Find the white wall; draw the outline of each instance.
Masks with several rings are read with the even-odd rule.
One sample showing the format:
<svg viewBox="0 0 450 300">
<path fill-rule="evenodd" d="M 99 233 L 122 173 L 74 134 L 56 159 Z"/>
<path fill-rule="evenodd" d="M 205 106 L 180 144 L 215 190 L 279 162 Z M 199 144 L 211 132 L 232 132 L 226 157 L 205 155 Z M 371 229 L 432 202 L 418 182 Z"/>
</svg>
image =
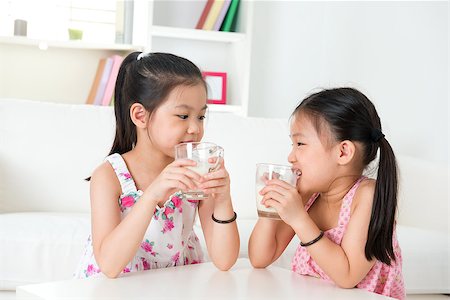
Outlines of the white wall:
<svg viewBox="0 0 450 300">
<path fill-rule="evenodd" d="M 384 133 L 400 153 L 444 163 L 448 163 L 448 26 L 448 2 L 331 2 L 259 1 L 255 3 L 249 114 L 253 116 L 274 117 L 287 117 L 302 99 L 317 88 L 349 85 L 360 89 L 374 102 L 381 117 Z"/>
<path fill-rule="evenodd" d="M 448 218 L 449 214 L 448 179 L 449 152 L 448 55 L 448 2 L 310 2 L 288 1 L 256 1 L 254 9 L 254 15 L 249 115 L 264 117 L 288 117 L 297 104 L 306 96 L 319 88 L 345 86 L 356 87 L 366 94 L 375 104 L 382 121 L 383 130 L 397 154 L 429 162 L 429 166 L 443 167 L 444 180 L 439 180 L 441 194 L 448 195 L 437 199 L 426 194 L 412 202 L 409 196 L 401 205 L 400 215 L 409 222 L 445 230 L 449 225 Z M 425 208 L 431 212 L 427 218 L 422 219 Z"/>
</svg>

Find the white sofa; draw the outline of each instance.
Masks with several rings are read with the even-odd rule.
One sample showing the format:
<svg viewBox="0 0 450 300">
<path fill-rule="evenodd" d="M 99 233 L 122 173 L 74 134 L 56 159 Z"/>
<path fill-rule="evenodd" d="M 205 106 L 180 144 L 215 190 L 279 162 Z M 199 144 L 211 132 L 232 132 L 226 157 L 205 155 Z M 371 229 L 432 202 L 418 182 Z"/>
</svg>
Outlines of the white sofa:
<svg viewBox="0 0 450 300">
<path fill-rule="evenodd" d="M 0 98 L 0 290 L 14 290 L 18 285 L 71 278 L 73 272 L 80 256 L 90 229 L 89 183 L 83 180 L 104 158 L 111 146 L 114 128 L 114 118 L 112 107 L 60 104 Z M 398 155 L 402 174 L 401 209 L 398 235 L 404 258 L 404 276 L 408 293 L 450 293 L 449 281 L 448 232 L 446 228 L 441 231 L 428 229 L 419 222 L 414 223 L 415 214 L 423 210 L 420 206 L 410 209 L 424 202 L 423 196 L 448 199 L 446 184 L 448 177 L 446 168 L 437 169 L 427 162 Z M 241 239 L 241 257 L 247 257 L 247 241 L 257 217 L 255 209 L 254 190 L 255 162 L 287 163 L 286 158 L 290 147 L 287 119 L 269 119 L 247 118 L 228 113 L 211 113 L 206 124 L 205 141 L 217 142 L 225 148 L 226 165 L 230 173 L 233 202 L 238 216 L 238 223 Z M 295 237 L 287 250 L 275 264 L 288 268 L 298 242 Z M 438 189 L 438 180 L 444 188 Z"/>
</svg>

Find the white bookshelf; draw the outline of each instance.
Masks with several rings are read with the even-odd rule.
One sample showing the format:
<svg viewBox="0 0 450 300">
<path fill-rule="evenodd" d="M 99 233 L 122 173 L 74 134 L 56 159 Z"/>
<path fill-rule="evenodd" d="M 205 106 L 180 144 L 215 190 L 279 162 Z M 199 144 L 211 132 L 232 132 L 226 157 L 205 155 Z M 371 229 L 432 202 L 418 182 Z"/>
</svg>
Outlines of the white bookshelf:
<svg viewBox="0 0 450 300">
<path fill-rule="evenodd" d="M 46 50 L 49 48 L 59 48 L 76 49 L 97 50 L 120 51 L 141 51 L 146 47 L 128 44 L 112 44 L 92 43 L 88 43 L 80 41 L 59 41 L 40 39 L 31 39 L 26 37 L 18 36 L 13 36 L 11 37 L 0 37 L 0 44 L 7 45 L 25 46 L 36 47 L 42 50 Z"/>
<path fill-rule="evenodd" d="M 200 67 L 202 71 L 227 72 L 227 105 L 209 105 L 211 111 L 232 112 L 246 115 L 248 108 L 252 15 L 253 11 L 253 2 L 241 0 L 237 16 L 236 32 L 220 32 L 194 29 L 207 0 L 163 1 L 134 1 L 133 32 L 133 44 L 107 44 L 78 41 L 62 41 L 31 39 L 26 37 L 0 37 L 0 67 L 2 71 L 0 75 L 0 97 L 10 97 L 66 103 L 84 103 L 89 92 L 96 70 L 100 58 L 114 54 L 125 55 L 134 51 L 170 52 L 188 58 Z"/>
<path fill-rule="evenodd" d="M 246 35 L 242 33 L 231 32 L 227 32 L 209 31 L 196 29 L 184 28 L 178 28 L 166 26 L 159 26 L 155 25 L 151 27 L 151 37 L 162 37 L 178 39 L 183 40 L 192 40 L 213 42 L 230 43 L 236 43 L 242 41 L 246 38 Z"/>
<path fill-rule="evenodd" d="M 170 52 L 190 59 L 204 71 L 227 73 L 227 105 L 210 105 L 211 110 L 236 113 L 247 115 L 248 107 L 250 67 L 251 63 L 251 43 L 253 8 L 253 2 L 240 0 L 236 25 L 236 32 L 225 32 L 194 29 L 205 5 L 206 1 L 185 0 L 187 1 L 154 1 L 150 2 L 148 11 L 150 11 L 148 22 L 149 26 L 147 45 L 149 51 Z"/>
<path fill-rule="evenodd" d="M 208 109 L 211 111 L 229 113 L 235 113 L 240 114 L 242 109 L 243 108 L 239 105 L 228 105 L 212 104 L 208 104 Z"/>
<path fill-rule="evenodd" d="M 0 85 L 0 98 L 19 98 L 40 101 L 75 104 L 84 104 L 90 90 L 96 71 L 100 59 L 114 54 L 125 55 L 134 51 L 141 51 L 145 46 L 114 44 L 88 43 L 80 41 L 62 41 L 30 39 L 25 37 L 0 37 Z"/>
</svg>

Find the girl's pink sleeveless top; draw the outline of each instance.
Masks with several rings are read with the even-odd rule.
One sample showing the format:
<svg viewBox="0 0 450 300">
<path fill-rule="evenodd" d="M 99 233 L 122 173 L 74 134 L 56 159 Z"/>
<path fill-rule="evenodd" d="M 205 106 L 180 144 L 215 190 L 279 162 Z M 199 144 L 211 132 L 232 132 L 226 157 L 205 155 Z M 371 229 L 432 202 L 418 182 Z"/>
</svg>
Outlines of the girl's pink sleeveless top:
<svg viewBox="0 0 450 300">
<path fill-rule="evenodd" d="M 363 279 L 356 287 L 380 294 L 404 300 L 405 296 L 404 283 L 402 273 L 402 260 L 401 251 L 397 240 L 395 228 L 392 239 L 395 257 L 395 261 L 392 261 L 390 266 L 378 261 L 374 265 Z M 325 236 L 338 245 L 340 245 L 350 219 L 350 208 L 356 191 L 360 184 L 367 177 L 361 177 L 344 197 L 339 214 L 338 226 L 324 232 Z M 306 247 L 299 246 L 293 258 L 291 267 L 294 272 L 303 275 L 307 275 L 333 282 L 330 278 L 316 263 L 309 254 Z M 319 194 L 314 194 L 305 205 L 307 212 L 317 198 Z"/>
</svg>

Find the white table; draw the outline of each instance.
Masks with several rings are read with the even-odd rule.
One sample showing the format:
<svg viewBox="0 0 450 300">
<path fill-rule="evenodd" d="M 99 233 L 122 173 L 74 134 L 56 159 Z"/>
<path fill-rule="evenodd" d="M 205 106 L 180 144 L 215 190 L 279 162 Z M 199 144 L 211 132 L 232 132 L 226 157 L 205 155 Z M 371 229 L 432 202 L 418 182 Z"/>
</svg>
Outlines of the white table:
<svg viewBox="0 0 450 300">
<path fill-rule="evenodd" d="M 263 269 L 252 269 L 248 259 L 243 258 L 238 260 L 231 270 L 227 272 L 220 271 L 211 263 L 207 263 L 123 274 L 120 278 L 114 279 L 103 278 L 77 279 L 39 284 L 21 286 L 17 288 L 17 299 L 45 299 L 49 300 L 64 299 L 81 299 L 85 300 L 104 299 L 149 299 L 206 299 L 210 300 L 217 299 L 328 299 L 392 299 L 377 294 L 358 289 L 342 289 L 324 281 L 310 277 L 297 275 L 289 270 L 273 266 Z"/>
</svg>

